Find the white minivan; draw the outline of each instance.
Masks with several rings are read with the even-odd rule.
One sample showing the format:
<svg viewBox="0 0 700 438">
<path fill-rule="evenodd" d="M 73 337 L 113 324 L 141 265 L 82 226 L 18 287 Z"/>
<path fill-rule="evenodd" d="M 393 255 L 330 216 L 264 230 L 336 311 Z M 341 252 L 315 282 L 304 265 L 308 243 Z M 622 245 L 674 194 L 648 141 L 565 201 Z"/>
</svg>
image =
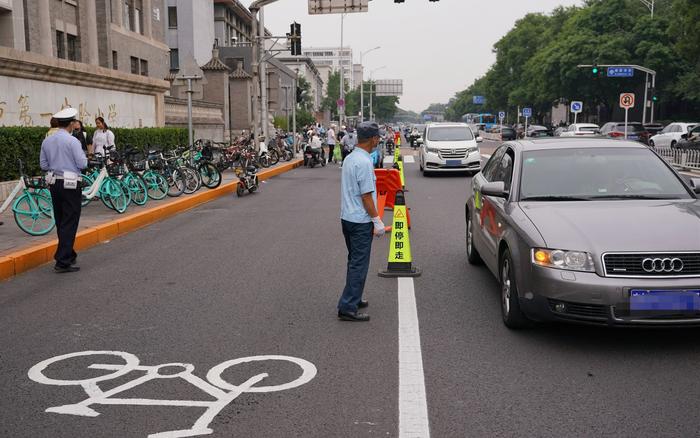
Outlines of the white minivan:
<svg viewBox="0 0 700 438">
<path fill-rule="evenodd" d="M 433 172 L 469 172 L 476 173 L 480 171 L 481 159 L 477 144 L 483 140 L 475 134 L 466 123 L 431 123 L 426 126 L 423 136 L 424 142 L 420 149 L 419 158 L 420 170 L 425 174 Z"/>
</svg>

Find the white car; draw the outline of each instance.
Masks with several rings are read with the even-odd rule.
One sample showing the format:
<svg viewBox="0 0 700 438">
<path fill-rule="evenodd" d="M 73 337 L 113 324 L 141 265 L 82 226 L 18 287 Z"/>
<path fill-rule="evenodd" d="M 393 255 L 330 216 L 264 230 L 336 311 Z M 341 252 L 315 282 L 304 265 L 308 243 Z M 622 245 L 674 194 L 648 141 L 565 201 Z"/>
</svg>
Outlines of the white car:
<svg viewBox="0 0 700 438">
<path fill-rule="evenodd" d="M 571 124 L 567 129 L 560 133 L 560 137 L 594 137 L 600 135 L 600 127 L 595 124 L 583 123 Z"/>
<path fill-rule="evenodd" d="M 669 147 L 674 148 L 679 141 L 681 141 L 681 136 L 690 132 L 699 123 L 672 123 L 667 126 L 658 134 L 651 137 L 649 143 L 650 147 Z"/>
<path fill-rule="evenodd" d="M 420 148 L 419 159 L 419 166 L 424 175 L 433 172 L 469 172 L 476 173 L 480 171 L 481 165 L 481 156 L 477 145 L 482 141 L 481 137 L 477 136 L 466 123 L 433 123 L 426 126 L 423 135 L 424 141 Z"/>
</svg>

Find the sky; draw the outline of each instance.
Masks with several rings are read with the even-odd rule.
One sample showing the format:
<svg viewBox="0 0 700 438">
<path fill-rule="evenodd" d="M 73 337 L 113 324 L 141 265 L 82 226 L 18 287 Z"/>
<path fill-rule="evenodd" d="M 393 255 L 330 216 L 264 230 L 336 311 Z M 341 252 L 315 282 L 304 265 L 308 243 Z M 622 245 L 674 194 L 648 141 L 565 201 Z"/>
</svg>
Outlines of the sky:
<svg viewBox="0 0 700 438">
<path fill-rule="evenodd" d="M 492 50 L 494 44 L 512 28 L 516 20 L 531 12 L 549 12 L 558 6 L 580 5 L 582 0 L 441 0 L 435 3 L 424 0 L 407 0 L 403 3 L 395 3 L 391 0 L 371 0 L 368 13 L 347 14 L 345 19 L 344 46 L 352 48 L 356 63 L 359 63 L 359 53 L 380 45 L 381 48 L 364 56 L 365 80 L 372 69 L 387 66 L 374 73 L 373 79 L 404 79 L 404 93 L 399 104 L 401 108 L 421 112 L 432 103 L 445 103 L 458 92 L 468 87 L 476 79 L 486 73 L 495 60 Z M 302 46 L 340 46 L 340 15 L 308 15 L 308 0 L 278 0 L 278 2 L 265 7 L 265 26 L 275 35 L 284 35 L 289 32 L 289 26 L 294 20 L 302 25 Z M 241 0 L 246 7 L 252 0 Z"/>
</svg>

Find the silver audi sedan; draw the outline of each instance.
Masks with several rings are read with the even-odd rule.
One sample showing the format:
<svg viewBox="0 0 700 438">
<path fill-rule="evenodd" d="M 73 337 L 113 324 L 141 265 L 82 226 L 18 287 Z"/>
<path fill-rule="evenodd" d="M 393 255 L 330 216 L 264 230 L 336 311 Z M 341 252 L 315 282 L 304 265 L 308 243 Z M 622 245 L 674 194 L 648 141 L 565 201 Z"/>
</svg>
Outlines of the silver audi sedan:
<svg viewBox="0 0 700 438">
<path fill-rule="evenodd" d="M 473 178 L 466 206 L 466 250 L 469 263 L 485 265 L 500 281 L 502 319 L 509 328 L 525 327 L 536 321 L 564 321 L 610 325 L 700 325 L 700 178 L 685 179 L 652 150 L 638 143 L 603 139 L 552 138 L 507 142 L 495 151 L 480 173 Z"/>
</svg>

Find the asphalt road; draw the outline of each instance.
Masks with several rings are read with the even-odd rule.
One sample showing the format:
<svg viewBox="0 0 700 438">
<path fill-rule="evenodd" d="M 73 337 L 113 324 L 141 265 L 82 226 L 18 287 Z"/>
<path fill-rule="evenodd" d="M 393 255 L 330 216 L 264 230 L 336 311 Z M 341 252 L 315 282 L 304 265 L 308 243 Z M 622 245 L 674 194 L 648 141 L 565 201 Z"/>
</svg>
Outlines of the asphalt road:
<svg viewBox="0 0 700 438">
<path fill-rule="evenodd" d="M 333 167 L 298 169 L 264 183 L 259 193 L 239 199 L 231 195 L 79 254 L 80 273 L 57 276 L 48 265 L 0 284 L 0 383 L 1 437 L 135 437 L 201 426 L 203 420 L 217 437 L 348 437 L 397 436 L 399 431 L 397 281 L 376 276 L 386 264 L 388 240 L 376 240 L 366 290 L 372 322 L 364 324 L 340 322 L 334 308 L 344 281 L 345 250 L 338 221 L 340 169 Z M 470 267 L 465 261 L 463 208 L 469 182 L 468 176 L 421 177 L 417 164 L 406 164 L 407 200 L 412 216 L 411 246 L 416 264 L 424 271 L 415 286 L 430 427 L 432 437 L 699 436 L 700 382 L 696 375 L 700 352 L 696 330 L 616 330 L 559 325 L 543 326 L 520 332 L 509 331 L 501 323 L 496 279 L 484 268 Z M 232 365 L 220 374 L 224 380 L 238 386 L 263 372 L 270 375 L 248 386 L 264 392 L 244 392 L 223 406 L 210 423 L 201 418 L 218 396 L 202 392 L 206 385 L 198 379 L 156 378 L 154 369 L 142 367 L 120 377 L 84 385 L 50 385 L 29 379 L 28 370 L 45 359 L 80 351 L 118 351 L 133 353 L 144 367 L 183 362 L 195 366 L 191 374 L 204 379 L 212 368 L 229 360 L 264 355 L 284 355 L 303 360 L 311 380 L 293 388 L 269 388 L 294 381 L 303 374 L 299 365 L 277 359 Z M 89 369 L 90 364 L 125 364 L 122 358 L 105 355 L 72 358 L 46 366 L 42 374 L 53 379 L 78 380 L 102 376 L 115 370 Z M 179 373 L 182 365 L 157 369 L 163 375 Z M 65 405 L 64 413 L 44 412 L 48 408 Z M 87 399 L 91 393 L 93 403 L 73 406 Z"/>
</svg>

